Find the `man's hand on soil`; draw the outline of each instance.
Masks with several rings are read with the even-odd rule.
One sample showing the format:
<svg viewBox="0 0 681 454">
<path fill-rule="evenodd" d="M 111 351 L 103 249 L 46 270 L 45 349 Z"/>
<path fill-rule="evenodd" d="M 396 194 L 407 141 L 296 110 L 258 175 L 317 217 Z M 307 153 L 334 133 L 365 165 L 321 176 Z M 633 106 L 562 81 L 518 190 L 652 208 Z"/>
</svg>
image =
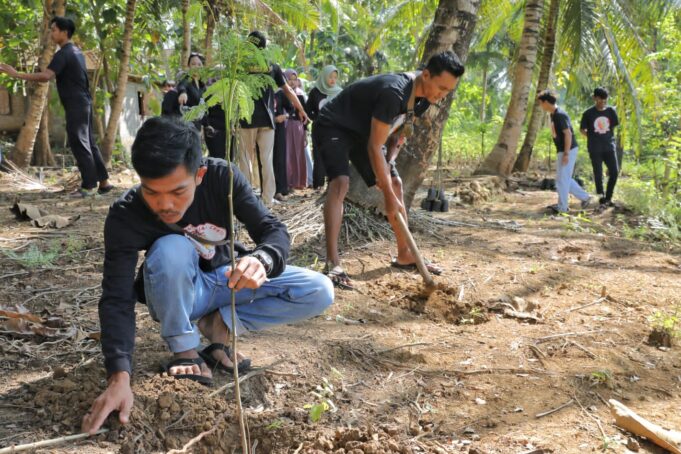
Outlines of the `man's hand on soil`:
<svg viewBox="0 0 681 454">
<path fill-rule="evenodd" d="M 130 384 L 130 375 L 126 372 L 116 372 L 110 377 L 107 389 L 94 401 L 89 411 L 83 418 L 82 427 L 82 431 L 92 435 L 99 430 L 111 412 L 115 410 L 119 411 L 119 419 L 122 424 L 126 424 L 128 422 L 134 399 Z"/>
<path fill-rule="evenodd" d="M 229 279 L 228 286 L 238 291 L 245 288 L 254 289 L 258 288 L 267 281 L 267 276 L 265 268 L 259 260 L 251 256 L 245 256 L 237 261 L 236 267 L 233 271 L 230 267 L 225 273 L 226 277 Z"/>
</svg>

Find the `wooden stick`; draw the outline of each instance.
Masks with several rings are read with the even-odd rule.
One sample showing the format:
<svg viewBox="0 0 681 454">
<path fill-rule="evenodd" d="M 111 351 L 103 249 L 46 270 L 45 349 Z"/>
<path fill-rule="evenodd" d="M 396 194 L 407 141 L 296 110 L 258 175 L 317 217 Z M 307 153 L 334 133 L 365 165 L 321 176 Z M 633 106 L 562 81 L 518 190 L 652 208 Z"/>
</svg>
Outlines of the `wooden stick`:
<svg viewBox="0 0 681 454">
<path fill-rule="evenodd" d="M 214 427 L 209 430 L 202 432 L 198 435 L 187 442 L 180 450 L 174 449 L 170 450 L 167 454 L 185 454 L 189 452 L 188 449 L 192 446 L 197 443 L 206 436 L 211 434 L 217 430 L 219 426 L 215 425 Z"/>
<path fill-rule="evenodd" d="M 574 403 L 574 399 L 570 399 L 569 401 L 553 409 L 549 410 L 545 412 L 539 413 L 535 415 L 535 418 L 539 418 L 552 414 L 561 410 L 573 404 Z"/>
<path fill-rule="evenodd" d="M 239 384 L 250 378 L 256 375 L 264 374 L 268 369 L 273 367 L 284 362 L 286 359 L 281 359 L 267 366 L 255 369 L 252 370 L 243 376 L 239 378 Z M 232 388 L 235 386 L 235 381 L 230 383 L 226 384 L 209 394 L 208 397 L 213 397 L 222 392 Z"/>
<path fill-rule="evenodd" d="M 571 312 L 580 310 L 590 306 L 598 304 L 604 301 L 608 300 L 608 295 L 601 297 L 594 301 L 577 307 L 566 310 L 564 313 L 569 313 Z"/>
<path fill-rule="evenodd" d="M 405 220 L 399 210 L 395 217 L 400 230 L 405 237 L 416 260 L 417 268 L 422 276 L 427 288 L 435 288 L 435 283 L 430 273 L 427 268 L 414 239 L 409 230 Z"/>
<path fill-rule="evenodd" d="M 610 398 L 611 412 L 615 419 L 615 424 L 620 427 L 636 435 L 645 437 L 650 441 L 674 454 L 681 454 L 681 450 L 679 447 L 681 444 L 681 432 L 671 430 L 667 430 L 643 418 L 618 401 Z"/>
<path fill-rule="evenodd" d="M 599 333 L 604 332 L 608 332 L 605 330 L 595 330 L 591 331 L 579 332 L 574 332 L 558 334 L 542 337 L 535 340 L 536 343 L 541 343 L 549 341 L 554 339 L 566 337 L 572 337 Z"/>
<path fill-rule="evenodd" d="M 570 341 L 570 343 L 587 354 L 590 358 L 595 359 L 597 358 L 597 355 L 596 355 L 585 347 L 575 341 Z"/>
<path fill-rule="evenodd" d="M 37 449 L 56 445 L 67 442 L 85 439 L 90 437 L 90 434 L 86 433 L 81 433 L 72 435 L 31 443 L 11 446 L 0 449 L 0 454 L 12 453 Z M 94 435 L 98 435 L 109 431 L 109 429 L 104 428 L 97 431 Z"/>
</svg>

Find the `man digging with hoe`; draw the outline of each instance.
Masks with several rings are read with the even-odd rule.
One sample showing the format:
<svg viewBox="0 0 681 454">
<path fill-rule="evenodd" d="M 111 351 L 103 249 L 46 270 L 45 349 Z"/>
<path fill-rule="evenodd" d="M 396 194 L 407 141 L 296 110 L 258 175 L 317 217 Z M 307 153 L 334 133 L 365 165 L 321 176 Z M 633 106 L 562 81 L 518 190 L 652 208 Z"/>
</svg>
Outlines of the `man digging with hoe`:
<svg viewBox="0 0 681 454">
<path fill-rule="evenodd" d="M 414 117 L 422 115 L 430 105 L 438 102 L 454 89 L 464 72 L 464 67 L 454 52 L 448 51 L 432 56 L 422 72 L 377 75 L 355 82 L 347 87 L 323 107 L 314 130 L 315 137 L 329 180 L 329 185 L 324 211 L 327 259 L 326 273 L 336 286 L 347 289 L 353 289 L 352 281 L 341 266 L 338 248 L 338 241 L 343 215 L 343 203 L 349 188 L 349 161 L 351 161 L 369 187 L 376 185 L 384 193 L 385 213 L 396 235 L 397 257 L 390 266 L 402 269 L 416 269 L 416 258 L 408 243 L 408 230 L 402 230 L 397 217 L 399 212 L 406 221 L 407 215 L 404 205 L 401 180 L 397 172 L 395 164 L 402 138 L 410 135 L 413 128 Z M 429 262 L 427 266 L 429 273 L 440 274 L 442 269 Z"/>
</svg>

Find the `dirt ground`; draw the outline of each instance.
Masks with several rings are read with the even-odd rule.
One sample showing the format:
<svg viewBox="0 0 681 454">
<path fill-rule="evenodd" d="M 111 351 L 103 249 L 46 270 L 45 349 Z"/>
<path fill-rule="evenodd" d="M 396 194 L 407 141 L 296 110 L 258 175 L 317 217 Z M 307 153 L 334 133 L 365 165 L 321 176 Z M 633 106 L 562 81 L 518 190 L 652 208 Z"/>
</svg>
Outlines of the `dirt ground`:
<svg viewBox="0 0 681 454">
<path fill-rule="evenodd" d="M 415 208 L 411 223 L 424 255 L 444 267 L 437 291 L 425 298 L 419 276 L 389 267 L 395 248 L 386 235 L 346 231 L 342 258 L 357 287 L 356 291 L 337 290 L 335 304 L 322 316 L 303 323 L 245 335 L 239 345 L 259 369 L 241 385 L 253 453 L 580 453 L 597 451 L 663 453 L 645 440 L 630 437 L 616 427 L 605 402 L 614 398 L 663 427 L 681 429 L 681 355 L 678 349 L 648 345 L 651 313 L 681 304 L 681 253 L 677 247 L 625 238 L 618 227 L 629 214 L 618 208 L 586 216 L 548 217 L 542 208 L 553 202 L 554 194 L 516 185 L 509 191 L 481 179 L 484 197 L 460 197 L 464 203 L 452 203 L 448 213 L 427 213 Z M 116 194 L 91 201 L 70 200 L 60 193 L 31 190 L 21 181 L 3 174 L 0 179 L 0 303 L 4 309 L 20 306 L 50 327 L 39 330 L 8 330 L 8 324 L 0 325 L 0 448 L 79 433 L 80 418 L 106 384 L 98 338 L 97 306 L 103 259 L 102 228 L 107 209 Z M 145 307 L 138 304 L 134 386 L 136 400 L 130 423 L 123 427 L 111 416 L 106 434 L 37 451 L 62 453 L 161 452 L 179 448 L 204 431 L 205 437 L 187 451 L 201 453 L 232 452 L 239 443 L 232 389 L 218 389 L 232 378 L 218 374 L 213 389 L 159 375 L 159 366 L 169 355 Z M 319 269 L 324 257 L 317 193 L 299 191 L 275 209 L 297 231 L 291 262 Z M 41 229 L 16 219 L 9 209 L 17 198 L 53 214 L 81 217 L 63 229 Z M 122 188 L 135 182 L 130 171 L 118 171 L 113 181 Z M 474 180 L 450 180 L 447 191 L 457 194 Z M 324 410 L 318 422 L 311 422 L 309 406 Z M 60 174 L 45 180 L 59 183 Z"/>
</svg>

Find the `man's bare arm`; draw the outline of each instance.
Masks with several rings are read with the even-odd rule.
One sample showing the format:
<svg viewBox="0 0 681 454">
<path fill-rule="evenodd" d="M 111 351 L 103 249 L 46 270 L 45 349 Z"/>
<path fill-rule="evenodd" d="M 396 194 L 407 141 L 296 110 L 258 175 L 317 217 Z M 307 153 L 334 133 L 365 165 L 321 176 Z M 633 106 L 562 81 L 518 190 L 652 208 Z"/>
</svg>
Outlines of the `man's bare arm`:
<svg viewBox="0 0 681 454">
<path fill-rule="evenodd" d="M 43 71 L 35 73 L 24 73 L 18 72 L 15 68 L 10 65 L 4 64 L 0 64 L 0 72 L 6 73 L 10 77 L 28 81 L 45 82 L 49 81 L 55 77 L 55 73 L 51 70 L 47 69 Z"/>
</svg>

